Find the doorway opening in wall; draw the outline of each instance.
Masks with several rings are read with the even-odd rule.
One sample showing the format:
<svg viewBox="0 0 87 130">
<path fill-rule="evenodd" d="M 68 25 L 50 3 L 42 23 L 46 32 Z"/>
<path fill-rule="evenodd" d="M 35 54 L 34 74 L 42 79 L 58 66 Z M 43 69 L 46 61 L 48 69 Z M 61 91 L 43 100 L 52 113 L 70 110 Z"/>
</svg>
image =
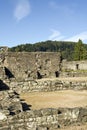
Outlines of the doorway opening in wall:
<svg viewBox="0 0 87 130">
<path fill-rule="evenodd" d="M 55 71 L 55 76 L 58 77 L 59 77 L 59 72 L 57 71 Z"/>
<path fill-rule="evenodd" d="M 5 66 L 5 75 L 9 78 L 14 78 L 14 76 L 11 71 L 7 68 Z"/>
<path fill-rule="evenodd" d="M 37 72 L 37 79 L 41 79 L 42 77 L 42 76 L 38 70 Z"/>
<path fill-rule="evenodd" d="M 79 68 L 79 64 L 76 64 L 76 70 L 80 69 Z"/>
</svg>

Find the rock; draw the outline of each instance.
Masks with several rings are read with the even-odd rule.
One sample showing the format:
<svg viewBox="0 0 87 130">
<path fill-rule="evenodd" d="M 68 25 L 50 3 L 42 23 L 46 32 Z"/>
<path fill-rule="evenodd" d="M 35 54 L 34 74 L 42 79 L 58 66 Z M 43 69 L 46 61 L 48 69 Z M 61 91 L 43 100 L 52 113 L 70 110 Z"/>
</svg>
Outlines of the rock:
<svg viewBox="0 0 87 130">
<path fill-rule="evenodd" d="M 3 113 L 0 111 L 0 121 L 8 119 L 7 118 L 7 116 Z"/>
<path fill-rule="evenodd" d="M 38 127 L 37 130 L 49 130 L 45 127 Z"/>
</svg>

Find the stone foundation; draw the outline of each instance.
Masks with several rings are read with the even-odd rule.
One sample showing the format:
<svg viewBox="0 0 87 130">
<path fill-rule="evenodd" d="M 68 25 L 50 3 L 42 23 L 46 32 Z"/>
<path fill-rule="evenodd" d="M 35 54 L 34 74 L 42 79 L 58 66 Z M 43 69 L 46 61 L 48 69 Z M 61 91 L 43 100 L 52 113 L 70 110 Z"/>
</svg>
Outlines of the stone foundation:
<svg viewBox="0 0 87 130">
<path fill-rule="evenodd" d="M 68 90 L 70 90 L 68 89 L 81 90 L 87 90 L 87 81 L 67 81 L 59 80 L 58 78 L 54 79 L 38 80 L 44 78 L 45 78 L 59 77 L 59 73 L 61 70 L 61 65 L 60 54 L 58 53 L 41 53 L 43 52 L 37 53 L 39 52 L 31 53 L 7 53 L 9 52 L 3 53 L 1 51 L 0 56 L 0 73 L 1 71 L 0 80 L 0 130 L 50 130 L 59 129 L 68 126 L 75 125 L 79 125 L 87 123 L 87 107 L 81 108 L 83 107 L 71 108 L 59 108 L 57 109 L 51 108 L 36 110 L 30 110 L 29 105 L 23 102 L 23 100 L 19 98 L 19 93 L 24 92 L 32 92 L 39 91 L 37 92 L 46 91 Z"/>
<path fill-rule="evenodd" d="M 57 108 L 59 109 L 49 108 L 37 110 L 29 110 L 29 106 L 28 104 L 24 104 L 22 100 L 19 98 L 19 94 L 15 91 L 18 90 L 17 86 L 15 86 L 16 90 L 9 89 L 11 88 L 5 83 L 7 82 L 0 81 L 0 87 L 4 89 L 0 89 L 1 90 L 0 93 L 0 130 L 52 130 L 56 129 L 65 128 L 66 126 L 79 125 L 87 123 L 87 107 L 81 108 L 83 107 L 69 108 Z M 51 79 L 49 83 L 48 81 L 50 80 L 45 81 L 37 80 L 37 81 L 32 81 L 35 83 L 31 83 L 35 86 L 36 86 L 41 85 L 38 87 L 40 88 L 45 85 L 44 92 L 47 87 L 46 86 L 53 87 L 50 85 L 52 85 L 59 88 L 59 87 L 63 81 L 56 81 L 52 80 Z M 13 82 L 9 81 L 10 85 L 14 84 Z M 21 86 L 17 84 L 18 82 L 16 83 L 16 85 Z M 65 84 L 62 84 L 62 88 L 63 86 Z M 39 83 L 36 85 L 36 82 Z M 19 82 L 20 85 L 21 83 L 22 82 Z M 40 91 L 40 89 L 37 90 Z M 22 92 L 22 89 L 21 90 Z M 35 89 L 34 90 L 35 92 Z M 53 90 L 54 92 L 54 89 Z"/>
<path fill-rule="evenodd" d="M 40 92 L 51 91 L 66 90 L 87 90 L 87 83 L 86 79 L 85 81 L 77 81 L 79 80 L 75 81 L 68 81 L 68 78 L 67 80 L 63 80 L 55 79 L 54 80 L 50 79 L 46 79 L 44 80 L 33 80 L 29 81 L 31 80 L 24 81 L 20 81 L 14 80 L 16 81 L 5 80 L 4 83 L 6 83 L 10 88 L 10 89 L 14 90 L 19 93 L 24 92 Z"/>
<path fill-rule="evenodd" d="M 3 121 L 0 121 L 0 130 L 49 130 L 64 128 L 67 126 L 76 125 L 76 124 L 79 125 L 83 124 L 87 122 L 87 107 L 83 108 L 72 108 L 68 109 L 70 108 L 65 108 L 51 109 L 53 108 L 43 109 L 39 110 L 31 111 L 22 112 L 13 116 L 7 116 L 7 118 L 4 118 Z"/>
</svg>

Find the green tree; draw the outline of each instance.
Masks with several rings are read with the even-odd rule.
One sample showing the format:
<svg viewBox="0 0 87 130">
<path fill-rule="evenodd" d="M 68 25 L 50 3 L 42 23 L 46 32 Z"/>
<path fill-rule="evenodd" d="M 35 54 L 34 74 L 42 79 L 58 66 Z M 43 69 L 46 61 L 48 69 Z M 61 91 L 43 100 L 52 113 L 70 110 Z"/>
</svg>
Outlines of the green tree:
<svg viewBox="0 0 87 130">
<path fill-rule="evenodd" d="M 85 60 L 86 58 L 86 50 L 82 41 L 83 40 L 78 39 L 80 40 L 75 44 L 74 53 L 74 60 Z"/>
</svg>

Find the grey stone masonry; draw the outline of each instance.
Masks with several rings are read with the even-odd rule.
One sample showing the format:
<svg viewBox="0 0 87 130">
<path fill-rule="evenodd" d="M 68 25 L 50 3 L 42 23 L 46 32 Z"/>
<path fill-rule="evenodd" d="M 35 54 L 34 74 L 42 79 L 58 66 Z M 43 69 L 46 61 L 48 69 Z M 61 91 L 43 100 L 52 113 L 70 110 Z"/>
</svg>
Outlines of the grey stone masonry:
<svg viewBox="0 0 87 130">
<path fill-rule="evenodd" d="M 12 90 L 16 91 L 17 93 L 26 92 L 38 92 L 36 91 L 40 92 L 51 91 L 68 90 L 87 90 L 87 82 L 86 80 L 82 81 L 77 81 L 79 80 L 75 81 L 61 80 L 60 80 L 57 78 L 53 79 L 49 79 L 41 80 L 27 80 L 23 81 L 11 80 L 4 80 L 3 82 L 7 84 L 10 88 Z"/>
<path fill-rule="evenodd" d="M 51 52 L 17 52 L 11 53 L 13 52 L 9 52 L 4 54 L 5 56 L 5 57 L 3 64 L 4 68 L 5 66 L 5 71 L 8 78 L 12 78 L 14 77 L 15 79 L 19 79 L 20 81 L 20 79 L 24 80 L 25 78 L 36 79 L 44 78 L 49 77 L 56 77 L 57 74 L 56 74 L 60 69 L 60 53 L 56 52 L 57 53 Z"/>
<path fill-rule="evenodd" d="M 76 125 L 76 123 L 80 125 L 87 122 L 87 109 L 86 107 L 84 108 L 62 108 L 54 109 L 50 108 L 46 109 L 36 110 L 32 111 L 32 110 L 24 112 L 21 112 L 13 116 L 9 115 L 10 116 L 3 114 L 2 113 L 3 117 L 3 120 L 0 120 L 0 130 L 45 130 L 52 129 L 50 130 L 54 129 L 63 128 L 67 126 L 74 125 Z"/>
</svg>

